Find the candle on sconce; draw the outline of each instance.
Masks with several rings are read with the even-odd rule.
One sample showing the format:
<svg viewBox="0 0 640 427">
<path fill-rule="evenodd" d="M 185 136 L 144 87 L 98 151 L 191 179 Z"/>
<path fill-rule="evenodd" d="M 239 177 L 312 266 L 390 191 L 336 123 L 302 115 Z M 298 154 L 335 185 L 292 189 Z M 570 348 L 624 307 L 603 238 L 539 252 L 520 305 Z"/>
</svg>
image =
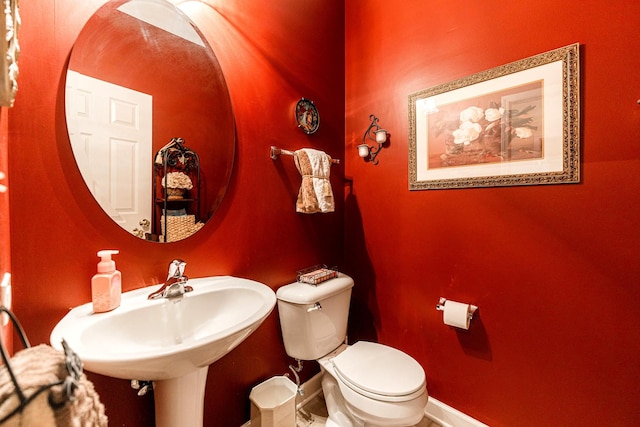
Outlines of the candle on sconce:
<svg viewBox="0 0 640 427">
<path fill-rule="evenodd" d="M 380 144 L 382 144 L 386 141 L 387 135 L 387 134 L 386 130 L 382 129 L 375 131 L 376 135 L 376 142 Z"/>
<path fill-rule="evenodd" d="M 360 157 L 364 158 L 368 156 L 369 154 L 369 148 L 367 144 L 361 144 L 359 145 L 358 146 L 358 153 Z"/>
</svg>

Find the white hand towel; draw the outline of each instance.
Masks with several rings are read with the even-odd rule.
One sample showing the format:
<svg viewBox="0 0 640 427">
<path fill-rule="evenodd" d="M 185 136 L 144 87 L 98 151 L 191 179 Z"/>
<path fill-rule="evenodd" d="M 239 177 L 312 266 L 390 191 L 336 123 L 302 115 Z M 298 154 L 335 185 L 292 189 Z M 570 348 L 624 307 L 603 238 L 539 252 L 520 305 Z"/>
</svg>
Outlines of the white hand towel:
<svg viewBox="0 0 640 427">
<path fill-rule="evenodd" d="M 91 382 L 86 378 L 85 374 L 81 374 L 72 402 L 67 402 L 61 386 L 55 386 L 39 395 L 20 412 L 7 420 L 2 427 L 25 427 L 30 426 L 47 427 L 62 426 L 85 427 L 106 427 L 108 423 L 104 407 Z M 63 353 L 43 344 L 18 351 L 10 361 L 12 369 L 25 396 L 30 396 L 44 386 L 64 379 L 68 374 Z M 0 367 L 0 418 L 12 412 L 19 404 L 14 385 L 5 367 Z M 51 407 L 49 399 L 50 395 L 54 402 L 63 406 L 56 408 Z"/>
<path fill-rule="evenodd" d="M 335 207 L 334 199 L 329 176 L 330 178 L 331 157 L 322 151 L 307 148 L 298 150 L 294 154 L 294 159 L 296 166 L 302 177 L 302 181 L 296 204 L 296 211 L 302 213 L 333 212 Z"/>
</svg>

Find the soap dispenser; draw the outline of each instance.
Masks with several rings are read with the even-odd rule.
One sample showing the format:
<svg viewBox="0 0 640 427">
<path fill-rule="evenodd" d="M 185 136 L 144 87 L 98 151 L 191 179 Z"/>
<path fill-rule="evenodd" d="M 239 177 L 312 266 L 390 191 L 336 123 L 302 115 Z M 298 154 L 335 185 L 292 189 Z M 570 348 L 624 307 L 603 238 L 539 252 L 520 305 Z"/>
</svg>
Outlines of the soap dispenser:
<svg viewBox="0 0 640 427">
<path fill-rule="evenodd" d="M 121 273 L 116 268 L 115 262 L 111 259 L 111 255 L 118 254 L 119 250 L 101 250 L 96 254 L 102 259 L 97 265 L 97 273 L 93 276 L 91 281 L 93 309 L 94 313 L 100 313 L 110 311 L 118 307 L 121 301 Z"/>
</svg>

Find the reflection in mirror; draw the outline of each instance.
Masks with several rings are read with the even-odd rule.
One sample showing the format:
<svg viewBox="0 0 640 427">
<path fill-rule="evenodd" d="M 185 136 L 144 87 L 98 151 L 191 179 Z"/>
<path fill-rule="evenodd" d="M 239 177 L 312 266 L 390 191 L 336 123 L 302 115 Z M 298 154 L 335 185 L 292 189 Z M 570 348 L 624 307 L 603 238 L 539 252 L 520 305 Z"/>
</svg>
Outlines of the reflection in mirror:
<svg viewBox="0 0 640 427">
<path fill-rule="evenodd" d="M 181 240 L 191 235 L 200 229 L 203 225 L 192 212 L 199 212 L 200 200 L 200 160 L 197 153 L 184 145 L 184 140 L 180 138 L 175 138 L 155 154 L 154 166 L 154 187 L 153 192 L 157 206 L 162 206 L 162 214 L 160 218 L 160 233 L 159 240 L 163 242 L 169 242 Z M 152 214 L 152 223 L 157 223 L 156 210 Z"/>
<path fill-rule="evenodd" d="M 219 64 L 211 48 L 188 17 L 166 0 L 111 0 L 99 9 L 84 26 L 72 50 L 67 71 L 65 108 L 70 142 L 80 172 L 91 193 L 105 212 L 124 229 L 141 238 L 156 241 L 175 241 L 188 237 L 200 228 L 214 213 L 223 198 L 232 169 L 235 145 L 234 121 L 228 89 Z M 171 164 L 163 163 L 171 145 L 176 143 L 199 158 L 196 166 L 179 161 Z M 182 171 L 191 182 L 191 187 L 183 198 L 168 197 L 166 183 L 176 177 Z M 187 225 L 187 231 L 170 236 L 173 224 Z"/>
</svg>

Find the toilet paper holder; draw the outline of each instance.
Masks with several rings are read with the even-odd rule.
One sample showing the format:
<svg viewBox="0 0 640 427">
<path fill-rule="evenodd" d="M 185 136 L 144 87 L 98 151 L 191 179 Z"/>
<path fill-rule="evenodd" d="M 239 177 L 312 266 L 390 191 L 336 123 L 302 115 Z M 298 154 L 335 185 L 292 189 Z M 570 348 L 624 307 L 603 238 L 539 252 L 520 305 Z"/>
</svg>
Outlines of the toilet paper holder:
<svg viewBox="0 0 640 427">
<path fill-rule="evenodd" d="M 440 311 L 444 311 L 444 304 L 446 303 L 447 299 L 443 297 L 439 297 L 439 302 L 436 306 L 436 310 Z M 473 316 L 478 308 L 477 306 L 473 305 L 469 305 L 469 310 L 468 317 L 470 321 L 473 317 Z"/>
</svg>

